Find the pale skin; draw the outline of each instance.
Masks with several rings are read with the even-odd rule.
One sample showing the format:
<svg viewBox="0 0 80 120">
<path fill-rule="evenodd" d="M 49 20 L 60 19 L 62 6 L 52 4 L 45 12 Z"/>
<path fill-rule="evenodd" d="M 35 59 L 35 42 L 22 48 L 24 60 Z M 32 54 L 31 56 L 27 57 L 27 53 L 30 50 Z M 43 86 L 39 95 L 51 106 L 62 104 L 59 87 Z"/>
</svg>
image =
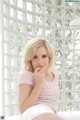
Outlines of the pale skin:
<svg viewBox="0 0 80 120">
<path fill-rule="evenodd" d="M 43 83 L 44 79 L 47 78 L 47 80 L 52 80 L 54 79 L 52 74 L 51 71 L 48 75 L 46 71 L 46 70 L 49 64 L 50 59 L 48 55 L 45 47 L 44 46 L 40 46 L 42 47 L 37 48 L 36 53 L 34 57 L 31 61 L 31 63 L 34 69 L 34 73 L 33 71 L 34 75 L 35 85 L 33 88 L 31 85 L 21 84 L 19 87 L 19 108 L 21 113 L 22 113 L 27 109 L 35 104 L 36 104 L 36 102 L 39 96 Z M 42 114 L 33 119 L 34 120 L 63 120 L 53 112 L 53 115 L 52 113 L 48 113 Z"/>
</svg>

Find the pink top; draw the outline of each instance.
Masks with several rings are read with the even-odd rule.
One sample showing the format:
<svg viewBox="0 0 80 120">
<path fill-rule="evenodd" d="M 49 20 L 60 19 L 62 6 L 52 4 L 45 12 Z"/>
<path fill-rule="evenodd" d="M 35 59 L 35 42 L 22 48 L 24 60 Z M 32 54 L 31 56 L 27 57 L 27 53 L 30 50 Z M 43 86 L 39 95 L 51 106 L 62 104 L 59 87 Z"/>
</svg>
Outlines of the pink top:
<svg viewBox="0 0 80 120">
<path fill-rule="evenodd" d="M 55 77 L 53 81 L 50 81 L 44 80 L 43 84 L 42 89 L 39 96 L 36 104 L 38 104 L 42 103 L 47 105 L 56 112 L 57 110 L 57 103 L 59 96 L 58 82 L 56 73 L 55 72 L 51 72 L 55 75 Z M 33 73 L 28 71 L 24 71 L 21 75 L 20 73 L 19 80 L 19 85 L 22 84 L 28 84 L 33 86 L 34 88 L 35 82 L 35 81 L 33 77 Z"/>
</svg>

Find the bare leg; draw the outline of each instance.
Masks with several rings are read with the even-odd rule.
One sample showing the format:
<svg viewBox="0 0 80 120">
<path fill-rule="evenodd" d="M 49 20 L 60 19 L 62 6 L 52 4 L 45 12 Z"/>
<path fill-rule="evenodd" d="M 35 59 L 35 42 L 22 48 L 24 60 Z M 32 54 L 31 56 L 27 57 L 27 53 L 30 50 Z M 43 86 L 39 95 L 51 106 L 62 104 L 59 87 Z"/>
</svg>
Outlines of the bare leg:
<svg viewBox="0 0 80 120">
<path fill-rule="evenodd" d="M 55 114 L 49 113 L 44 113 L 46 114 L 42 114 L 32 119 L 33 120 L 64 120 Z"/>
</svg>

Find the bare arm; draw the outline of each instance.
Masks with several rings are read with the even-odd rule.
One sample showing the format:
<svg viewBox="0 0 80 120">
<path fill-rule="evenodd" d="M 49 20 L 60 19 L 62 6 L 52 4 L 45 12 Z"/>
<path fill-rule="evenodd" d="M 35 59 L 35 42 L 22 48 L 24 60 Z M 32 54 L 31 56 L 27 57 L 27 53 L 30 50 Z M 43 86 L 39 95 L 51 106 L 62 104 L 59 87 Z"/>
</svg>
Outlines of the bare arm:
<svg viewBox="0 0 80 120">
<path fill-rule="evenodd" d="M 39 96 L 41 90 L 41 86 L 35 85 L 33 89 L 32 90 L 32 86 L 28 85 L 20 85 L 19 88 L 19 108 L 21 113 L 23 113 L 26 109 L 35 104 L 36 104 L 36 102 Z"/>
<path fill-rule="evenodd" d="M 34 103 L 35 105 L 38 98 L 42 87 L 43 79 L 42 72 L 37 72 L 39 73 L 35 72 L 34 77 L 35 81 L 35 85 L 33 88 L 31 85 L 23 84 L 19 85 L 19 108 L 21 113 L 22 113 L 28 108 L 34 105 Z"/>
</svg>

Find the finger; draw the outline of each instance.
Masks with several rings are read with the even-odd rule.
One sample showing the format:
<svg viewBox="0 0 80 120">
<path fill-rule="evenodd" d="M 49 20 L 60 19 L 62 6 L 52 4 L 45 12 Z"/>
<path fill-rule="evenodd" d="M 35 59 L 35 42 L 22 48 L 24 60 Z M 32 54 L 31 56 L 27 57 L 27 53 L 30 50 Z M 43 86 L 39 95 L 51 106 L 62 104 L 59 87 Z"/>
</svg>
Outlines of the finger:
<svg viewBox="0 0 80 120">
<path fill-rule="evenodd" d="M 39 67 L 38 66 L 35 70 L 36 73 L 40 71 L 42 69 Z"/>
<path fill-rule="evenodd" d="M 44 69 L 41 68 L 38 72 L 38 73 L 43 74 L 44 73 Z"/>
</svg>

